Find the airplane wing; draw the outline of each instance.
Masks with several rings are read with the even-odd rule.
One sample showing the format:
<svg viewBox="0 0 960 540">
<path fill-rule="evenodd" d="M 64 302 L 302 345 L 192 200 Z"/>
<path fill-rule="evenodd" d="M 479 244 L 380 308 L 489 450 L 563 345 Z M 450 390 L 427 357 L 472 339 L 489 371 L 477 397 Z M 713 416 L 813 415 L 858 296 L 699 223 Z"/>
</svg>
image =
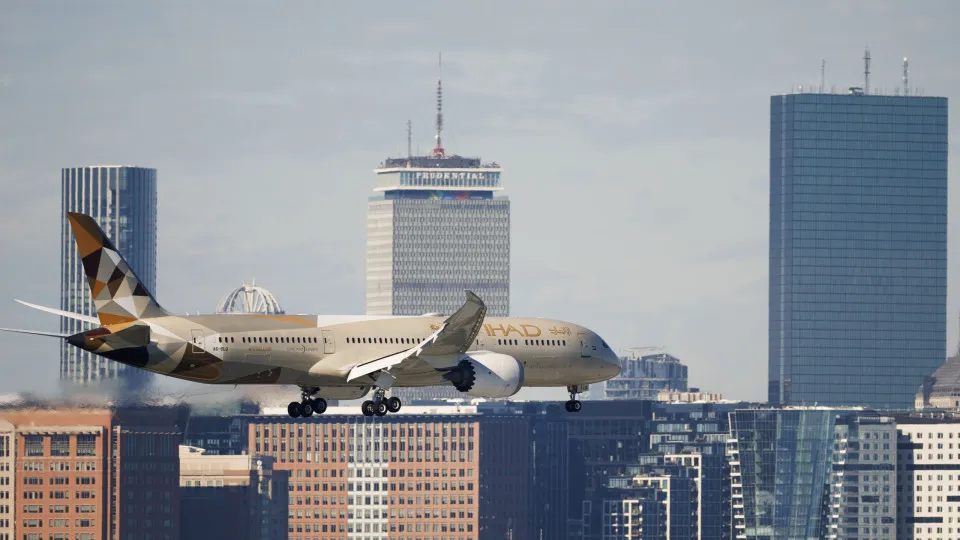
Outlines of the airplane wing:
<svg viewBox="0 0 960 540">
<path fill-rule="evenodd" d="M 29 303 L 15 298 L 16 302 L 28 307 L 49 313 L 86 322 L 100 327 L 100 322 L 98 318 L 94 316 L 90 316 L 56 309 Z"/>
<path fill-rule="evenodd" d="M 467 299 L 464 305 L 455 313 L 444 321 L 436 331 L 413 348 L 382 358 L 360 364 L 352 368 L 347 378 L 348 381 L 382 370 L 386 370 L 415 358 L 459 354 L 467 351 L 481 329 L 487 310 L 482 300 L 471 291 L 466 291 Z"/>
</svg>

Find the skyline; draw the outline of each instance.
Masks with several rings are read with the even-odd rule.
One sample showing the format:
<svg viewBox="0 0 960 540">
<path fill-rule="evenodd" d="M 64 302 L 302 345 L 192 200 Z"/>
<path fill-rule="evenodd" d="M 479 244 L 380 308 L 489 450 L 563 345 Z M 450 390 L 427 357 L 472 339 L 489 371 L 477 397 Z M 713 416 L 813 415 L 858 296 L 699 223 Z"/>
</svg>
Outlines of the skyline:
<svg viewBox="0 0 960 540">
<path fill-rule="evenodd" d="M 245 276 L 256 275 L 291 312 L 363 313 L 364 212 L 373 181 L 369 164 L 406 151 L 406 120 L 413 119 L 414 145 L 423 154 L 431 145 L 437 49 L 444 51 L 444 145 L 450 152 L 494 158 L 505 168 L 512 203 L 511 312 L 576 320 L 598 330 L 616 349 L 661 344 L 690 367 L 690 385 L 731 398 L 761 400 L 766 394 L 769 96 L 819 82 L 820 58 L 826 57 L 827 86 L 850 87 L 861 81 L 864 44 L 872 49 L 872 87 L 891 89 L 899 83 L 902 56 L 911 58 L 911 86 L 949 98 L 960 84 L 950 65 L 959 48 L 950 37 L 960 12 L 952 3 L 924 4 L 923 10 L 882 3 L 819 4 L 819 10 L 746 3 L 741 11 L 703 5 L 695 21 L 677 6 L 541 13 L 533 4 L 511 6 L 509 17 L 495 16 L 497 8 L 424 3 L 411 10 L 383 4 L 375 14 L 349 6 L 266 12 L 221 10 L 210 4 L 181 10 L 93 3 L 48 14 L 39 6 L 14 5 L 0 19 L 0 97 L 12 106 L 0 110 L 0 174 L 8 194 L 0 209 L 0 246 L 24 262 L 6 267 L 0 293 L 0 325 L 54 330 L 59 320 L 15 305 L 13 297 L 55 306 L 58 299 L 58 171 L 62 166 L 112 162 L 149 164 L 159 170 L 158 301 L 175 312 L 210 311 L 222 294 Z M 0 390 L 51 391 L 57 374 L 57 344 L 27 336 L 5 336 Z M 948 287 L 947 352 L 955 351 L 960 294 Z M 495 20 L 483 33 L 463 32 L 463 20 Z M 950 261 L 960 252 L 955 228 L 948 236 Z M 590 257 L 570 257 L 571 246 L 589 247 Z M 957 281 L 957 265 L 948 263 L 948 281 Z M 9 387 L 28 378 L 40 387 Z M 108 26 L 113 32 L 85 32 Z"/>
</svg>

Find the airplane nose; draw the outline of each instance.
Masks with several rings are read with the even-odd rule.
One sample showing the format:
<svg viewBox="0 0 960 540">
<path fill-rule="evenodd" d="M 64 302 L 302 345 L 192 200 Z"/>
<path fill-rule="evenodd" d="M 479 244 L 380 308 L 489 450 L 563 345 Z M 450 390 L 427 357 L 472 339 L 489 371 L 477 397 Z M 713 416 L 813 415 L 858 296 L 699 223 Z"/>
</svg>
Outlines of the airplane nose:
<svg viewBox="0 0 960 540">
<path fill-rule="evenodd" d="M 622 368 L 621 367 L 619 358 L 614 351 L 607 348 L 601 358 L 603 361 L 603 370 L 606 377 L 613 378 L 620 374 Z"/>
</svg>

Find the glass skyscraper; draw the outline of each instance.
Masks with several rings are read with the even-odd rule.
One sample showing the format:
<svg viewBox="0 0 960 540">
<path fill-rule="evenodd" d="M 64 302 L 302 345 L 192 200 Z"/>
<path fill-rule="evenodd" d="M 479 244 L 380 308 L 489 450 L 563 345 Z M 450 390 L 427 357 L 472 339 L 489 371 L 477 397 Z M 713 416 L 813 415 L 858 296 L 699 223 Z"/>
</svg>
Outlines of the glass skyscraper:
<svg viewBox="0 0 960 540">
<path fill-rule="evenodd" d="M 87 280 L 67 218 L 67 212 L 78 212 L 91 215 L 114 243 L 139 279 L 151 292 L 156 293 L 157 215 L 157 169 L 125 166 L 93 166 L 62 169 L 61 256 L 61 310 L 95 316 L 96 312 Z M 81 350 L 64 342 L 61 345 L 61 381 L 86 385 L 112 379 L 122 379 L 127 386 L 139 387 L 149 380 L 149 373 Z M 88 324 L 73 319 L 61 318 L 61 332 L 71 334 L 91 329 Z"/>
<path fill-rule="evenodd" d="M 796 94 L 771 97 L 770 167 L 769 400 L 772 404 L 862 405 L 877 408 L 910 408 L 925 378 L 945 361 L 947 230 L 947 99 L 935 97 L 866 95 L 858 88 L 847 94 Z"/>
</svg>

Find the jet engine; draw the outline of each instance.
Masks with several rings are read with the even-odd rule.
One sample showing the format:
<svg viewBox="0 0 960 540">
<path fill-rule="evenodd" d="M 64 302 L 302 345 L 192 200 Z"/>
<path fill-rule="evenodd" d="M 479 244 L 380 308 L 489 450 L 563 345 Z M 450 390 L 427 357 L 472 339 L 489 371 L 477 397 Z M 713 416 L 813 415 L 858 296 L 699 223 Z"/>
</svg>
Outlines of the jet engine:
<svg viewBox="0 0 960 540">
<path fill-rule="evenodd" d="M 451 382 L 460 391 L 474 397 L 493 398 L 505 398 L 516 394 L 523 385 L 524 377 L 523 365 L 515 358 L 508 355 L 486 351 L 474 351 L 464 355 L 456 366 L 449 369 L 442 377 Z"/>
</svg>

